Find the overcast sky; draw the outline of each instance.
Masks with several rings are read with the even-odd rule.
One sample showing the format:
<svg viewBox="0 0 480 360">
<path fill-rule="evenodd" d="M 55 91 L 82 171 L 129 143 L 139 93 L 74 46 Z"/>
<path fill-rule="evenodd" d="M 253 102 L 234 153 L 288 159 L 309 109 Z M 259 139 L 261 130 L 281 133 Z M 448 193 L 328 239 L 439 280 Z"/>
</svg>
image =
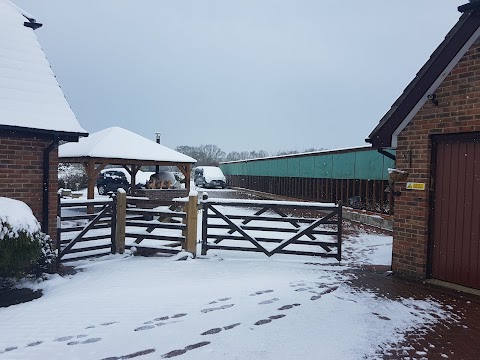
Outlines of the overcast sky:
<svg viewBox="0 0 480 360">
<path fill-rule="evenodd" d="M 336 148 L 366 145 L 364 140 L 459 18 L 457 7 L 468 1 L 410 0 L 343 0 L 168 0 L 14 0 L 16 4 L 32 14 L 44 25 L 36 33 L 71 106 L 82 126 L 91 133 L 111 126 L 120 126 L 152 139 L 156 131 L 162 132 L 161 143 L 167 146 L 215 144 L 225 151 L 259 150 L 274 151 L 311 148 Z"/>
</svg>

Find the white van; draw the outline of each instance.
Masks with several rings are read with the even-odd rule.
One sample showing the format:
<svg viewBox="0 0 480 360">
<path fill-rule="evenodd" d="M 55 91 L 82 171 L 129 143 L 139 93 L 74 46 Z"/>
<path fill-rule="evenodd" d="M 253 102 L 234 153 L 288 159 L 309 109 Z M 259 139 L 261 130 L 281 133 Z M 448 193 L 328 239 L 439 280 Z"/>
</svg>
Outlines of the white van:
<svg viewBox="0 0 480 360">
<path fill-rule="evenodd" d="M 194 168 L 194 185 L 206 188 L 209 187 L 218 187 L 225 188 L 226 184 L 226 180 L 225 176 L 222 171 L 219 167 L 209 166 L 202 166 Z"/>
</svg>

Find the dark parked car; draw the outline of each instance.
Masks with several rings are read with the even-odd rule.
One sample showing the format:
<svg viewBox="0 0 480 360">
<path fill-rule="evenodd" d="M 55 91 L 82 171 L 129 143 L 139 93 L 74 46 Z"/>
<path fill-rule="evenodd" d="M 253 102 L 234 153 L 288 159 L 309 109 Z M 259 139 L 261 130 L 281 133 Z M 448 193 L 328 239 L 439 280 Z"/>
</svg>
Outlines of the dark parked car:
<svg viewBox="0 0 480 360">
<path fill-rule="evenodd" d="M 112 170 L 105 170 L 100 173 L 96 180 L 96 184 L 98 191 L 99 195 L 106 195 L 110 191 L 115 191 L 119 188 L 123 188 L 126 192 L 131 187 L 124 173 L 120 171 Z"/>
</svg>

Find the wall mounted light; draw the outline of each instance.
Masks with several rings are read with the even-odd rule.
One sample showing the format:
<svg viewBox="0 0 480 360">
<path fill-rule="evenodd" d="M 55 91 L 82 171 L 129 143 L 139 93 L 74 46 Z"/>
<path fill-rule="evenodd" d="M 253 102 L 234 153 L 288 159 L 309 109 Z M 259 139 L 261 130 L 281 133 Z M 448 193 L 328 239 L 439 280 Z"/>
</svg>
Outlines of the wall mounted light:
<svg viewBox="0 0 480 360">
<path fill-rule="evenodd" d="M 428 100 L 429 100 L 436 106 L 440 105 L 439 104 L 439 100 L 438 102 L 437 95 L 434 93 L 431 94 L 427 96 Z"/>
</svg>

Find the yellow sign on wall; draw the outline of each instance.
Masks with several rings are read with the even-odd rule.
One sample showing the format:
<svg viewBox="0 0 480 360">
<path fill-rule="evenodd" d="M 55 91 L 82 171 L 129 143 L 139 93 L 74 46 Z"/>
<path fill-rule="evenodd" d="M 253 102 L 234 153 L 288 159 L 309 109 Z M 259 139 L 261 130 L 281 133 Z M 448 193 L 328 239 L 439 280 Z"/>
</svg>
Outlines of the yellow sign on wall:
<svg viewBox="0 0 480 360">
<path fill-rule="evenodd" d="M 407 182 L 407 184 L 406 188 L 412 190 L 425 190 L 425 183 L 419 183 L 411 182 Z"/>
</svg>

